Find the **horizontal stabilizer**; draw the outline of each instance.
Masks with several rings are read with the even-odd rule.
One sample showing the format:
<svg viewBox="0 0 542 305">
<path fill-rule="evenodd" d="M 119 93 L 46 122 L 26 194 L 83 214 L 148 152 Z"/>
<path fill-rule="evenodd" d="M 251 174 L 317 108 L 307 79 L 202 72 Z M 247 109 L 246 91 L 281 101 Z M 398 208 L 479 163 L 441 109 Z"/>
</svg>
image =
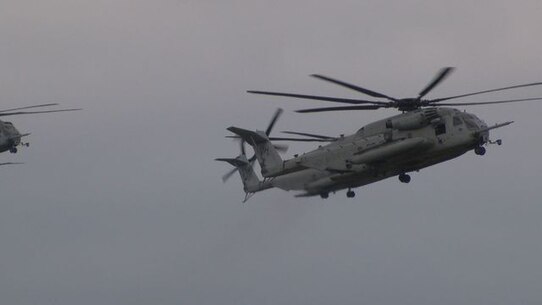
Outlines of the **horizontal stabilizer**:
<svg viewBox="0 0 542 305">
<path fill-rule="evenodd" d="M 250 164 L 249 163 L 246 159 L 244 160 L 237 158 L 217 158 L 214 160 L 219 161 L 227 162 L 235 167 L 240 167 L 246 165 Z"/>
<path fill-rule="evenodd" d="M 253 131 L 248 130 L 232 126 L 232 127 L 227 128 L 227 130 L 233 133 L 238 135 L 244 140 L 251 145 L 256 145 L 262 143 L 268 142 L 269 141 L 265 136 Z"/>
</svg>

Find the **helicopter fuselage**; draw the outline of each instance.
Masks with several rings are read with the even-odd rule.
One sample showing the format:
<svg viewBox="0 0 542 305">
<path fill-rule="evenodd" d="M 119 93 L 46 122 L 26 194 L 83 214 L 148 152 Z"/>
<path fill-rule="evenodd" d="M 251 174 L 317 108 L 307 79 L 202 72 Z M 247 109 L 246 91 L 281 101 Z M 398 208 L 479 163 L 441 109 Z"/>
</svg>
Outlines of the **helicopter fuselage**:
<svg viewBox="0 0 542 305">
<path fill-rule="evenodd" d="M 21 143 L 21 139 L 22 135 L 19 132 L 13 125 L 11 122 L 1 121 L 0 119 L 0 153 L 7 151 L 16 152 L 16 147 Z"/>
<path fill-rule="evenodd" d="M 327 193 L 362 186 L 394 176 L 406 177 L 406 173 L 417 171 L 426 167 L 455 158 L 471 150 L 480 148 L 489 141 L 489 130 L 487 125 L 475 115 L 452 108 L 423 108 L 374 122 L 361 128 L 353 135 L 341 137 L 336 141 L 288 160 L 284 160 L 280 166 L 267 172 L 267 177 L 255 191 L 276 187 L 285 190 L 305 191 L 301 196 L 321 195 L 327 197 Z"/>
<path fill-rule="evenodd" d="M 498 124 L 489 127 L 475 115 L 452 108 L 445 108 L 455 106 L 490 105 L 521 102 L 540 101 L 542 97 L 497 100 L 478 102 L 463 101 L 457 102 L 453 100 L 489 93 L 542 85 L 542 81 L 429 99 L 425 97 L 454 71 L 454 67 L 444 67 L 434 77 L 415 97 L 399 98 L 354 84 L 319 74 L 310 74 L 315 78 L 372 97 L 368 99 L 349 98 L 270 91 L 250 90 L 246 92 L 253 94 L 338 103 L 344 105 L 299 109 L 297 113 L 313 113 L 386 109 L 397 109 L 403 113 L 365 125 L 354 134 L 337 138 L 315 134 L 292 131 L 283 132 L 306 138 L 269 137 L 270 133 L 280 113 L 276 112 L 265 132 L 261 131 L 252 131 L 232 126 L 226 129 L 241 139 L 241 155 L 235 159 L 221 158 L 215 160 L 231 163 L 236 169 L 223 177 L 224 181 L 237 169 L 241 175 L 247 200 L 251 194 L 269 188 L 275 187 L 287 190 L 305 191 L 300 196 L 310 196 L 319 195 L 326 199 L 329 193 L 348 188 L 347 197 L 353 198 L 356 194 L 350 189 L 398 175 L 401 182 L 408 183 L 411 179 L 408 173 L 455 158 L 471 150 L 480 155 L 484 155 L 486 150 L 484 146 L 489 143 L 501 144 L 501 140 L 489 141 L 489 130 L 509 125 L 511 121 Z M 329 144 L 287 160 L 281 158 L 271 141 L 328 142 Z M 246 159 L 243 143 L 249 143 L 254 149 L 256 156 Z M 264 181 L 257 179 L 252 167 L 252 162 L 257 159 Z"/>
</svg>

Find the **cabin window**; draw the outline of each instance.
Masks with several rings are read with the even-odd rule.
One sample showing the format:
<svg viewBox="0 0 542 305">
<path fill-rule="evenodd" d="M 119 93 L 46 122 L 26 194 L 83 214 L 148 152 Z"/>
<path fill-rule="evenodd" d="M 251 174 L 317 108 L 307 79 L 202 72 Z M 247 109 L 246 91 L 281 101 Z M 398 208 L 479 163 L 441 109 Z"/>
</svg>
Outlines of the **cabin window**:
<svg viewBox="0 0 542 305">
<path fill-rule="evenodd" d="M 362 136 L 364 135 L 364 127 L 363 127 L 357 131 L 356 134 Z"/>
<path fill-rule="evenodd" d="M 463 124 L 462 120 L 459 117 L 455 116 L 453 118 L 453 124 L 454 126 L 458 126 Z"/>
<path fill-rule="evenodd" d="M 443 134 L 447 133 L 446 132 L 446 127 L 444 123 L 441 123 L 435 126 L 435 133 L 437 136 Z"/>
</svg>

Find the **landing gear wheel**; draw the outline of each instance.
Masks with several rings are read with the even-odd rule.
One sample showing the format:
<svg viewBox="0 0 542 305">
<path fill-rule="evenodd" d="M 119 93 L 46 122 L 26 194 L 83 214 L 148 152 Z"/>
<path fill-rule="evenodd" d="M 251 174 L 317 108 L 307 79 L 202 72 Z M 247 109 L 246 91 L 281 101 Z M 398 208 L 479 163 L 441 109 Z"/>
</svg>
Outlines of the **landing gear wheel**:
<svg viewBox="0 0 542 305">
<path fill-rule="evenodd" d="M 411 181 L 411 177 L 407 174 L 400 174 L 399 177 L 399 181 L 403 183 L 409 183 Z"/>
<path fill-rule="evenodd" d="M 474 149 L 476 155 L 480 155 L 481 156 L 485 155 L 486 151 L 485 147 L 479 146 L 480 147 L 476 147 L 475 150 Z"/>
<path fill-rule="evenodd" d="M 355 192 L 351 190 L 349 190 L 348 192 L 347 190 L 346 196 L 347 194 L 347 198 L 354 198 L 355 196 Z"/>
<path fill-rule="evenodd" d="M 329 197 L 329 193 L 325 192 L 323 193 L 321 193 L 320 196 L 322 199 L 327 199 Z"/>
<path fill-rule="evenodd" d="M 17 153 L 18 149 L 15 147 L 13 147 L 9 149 L 10 153 L 14 153 L 13 154 Z"/>
</svg>

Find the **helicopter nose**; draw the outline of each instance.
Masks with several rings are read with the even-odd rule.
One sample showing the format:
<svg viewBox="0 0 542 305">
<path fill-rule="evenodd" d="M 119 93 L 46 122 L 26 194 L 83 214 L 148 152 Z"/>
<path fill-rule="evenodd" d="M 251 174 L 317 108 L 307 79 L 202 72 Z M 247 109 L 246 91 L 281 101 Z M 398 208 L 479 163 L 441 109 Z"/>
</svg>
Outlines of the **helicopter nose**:
<svg viewBox="0 0 542 305">
<path fill-rule="evenodd" d="M 489 141 L 489 131 L 485 130 L 487 131 L 482 131 L 478 133 L 478 137 L 479 145 L 483 145 Z"/>
</svg>

